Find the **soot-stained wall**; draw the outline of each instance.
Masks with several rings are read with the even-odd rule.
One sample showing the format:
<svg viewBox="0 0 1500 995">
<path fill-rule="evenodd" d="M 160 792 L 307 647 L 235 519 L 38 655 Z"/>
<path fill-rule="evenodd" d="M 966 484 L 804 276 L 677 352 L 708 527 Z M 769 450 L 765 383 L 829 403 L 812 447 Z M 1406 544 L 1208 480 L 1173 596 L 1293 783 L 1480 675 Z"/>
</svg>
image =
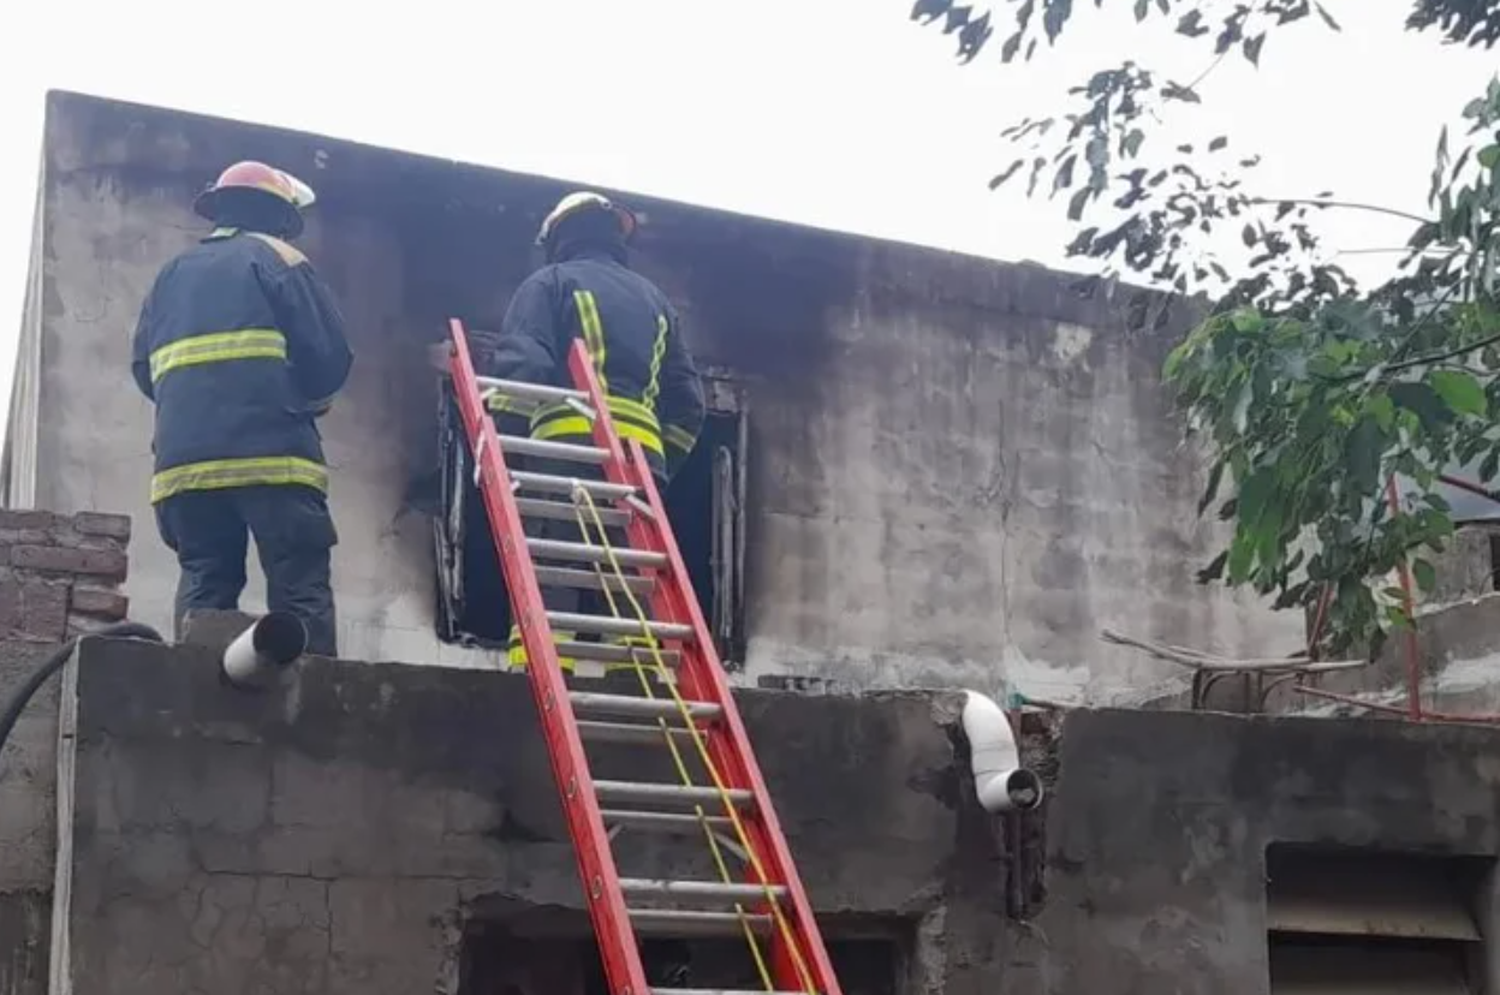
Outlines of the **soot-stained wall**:
<svg viewBox="0 0 1500 995">
<path fill-rule="evenodd" d="M 646 215 L 636 259 L 678 302 L 699 358 L 738 383 L 749 410 L 747 673 L 789 672 L 860 685 L 966 684 L 997 690 L 1006 686 L 1043 698 L 1127 701 L 1157 697 L 1182 677 L 1174 668 L 1098 642 L 1105 625 L 1179 644 L 1262 656 L 1295 646 L 1301 624 L 1192 583 L 1206 538 L 1194 512 L 1197 468 L 1158 380 L 1159 362 L 1177 327 L 1143 336 L 1128 333 L 1120 306 L 1079 297 L 1065 274 L 779 224 L 626 195 Z M 435 463 L 436 384 L 423 352 L 455 314 L 482 328 L 497 325 L 512 287 L 531 269 L 534 226 L 567 185 L 311 136 L 68 94 L 51 95 L 33 277 L 10 431 L 9 501 L 60 509 L 121 508 L 145 524 L 151 410 L 128 378 L 128 342 L 139 304 L 158 267 L 204 230 L 187 205 L 225 163 L 247 156 L 272 161 L 307 177 L 321 195 L 303 246 L 342 298 L 357 359 L 351 383 L 322 426 L 334 477 L 341 656 L 462 665 L 485 659 L 436 642 L 430 522 L 404 505 L 408 482 Z M 145 526 L 132 551 L 131 597 L 143 619 L 164 624 L 175 578 L 170 555 Z"/>
</svg>

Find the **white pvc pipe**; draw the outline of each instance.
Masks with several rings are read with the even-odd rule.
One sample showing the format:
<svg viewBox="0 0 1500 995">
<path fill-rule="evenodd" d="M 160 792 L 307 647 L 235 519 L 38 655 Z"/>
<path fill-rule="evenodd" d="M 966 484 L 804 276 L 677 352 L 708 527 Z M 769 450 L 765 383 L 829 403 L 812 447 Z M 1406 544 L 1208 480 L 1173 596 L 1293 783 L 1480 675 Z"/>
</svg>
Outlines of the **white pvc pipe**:
<svg viewBox="0 0 1500 995">
<path fill-rule="evenodd" d="M 283 612 L 271 612 L 258 620 L 239 635 L 226 650 L 222 659 L 223 674 L 232 685 L 242 688 L 255 688 L 263 686 L 303 655 L 307 642 L 307 633 L 304 625 L 296 616 Z"/>
<path fill-rule="evenodd" d="M 1009 719 L 997 703 L 981 693 L 968 689 L 962 713 L 962 726 L 970 746 L 972 771 L 977 795 L 983 808 L 992 813 L 1034 809 L 1042 802 L 1043 786 L 1037 774 L 1021 766 L 1019 752 Z"/>
</svg>

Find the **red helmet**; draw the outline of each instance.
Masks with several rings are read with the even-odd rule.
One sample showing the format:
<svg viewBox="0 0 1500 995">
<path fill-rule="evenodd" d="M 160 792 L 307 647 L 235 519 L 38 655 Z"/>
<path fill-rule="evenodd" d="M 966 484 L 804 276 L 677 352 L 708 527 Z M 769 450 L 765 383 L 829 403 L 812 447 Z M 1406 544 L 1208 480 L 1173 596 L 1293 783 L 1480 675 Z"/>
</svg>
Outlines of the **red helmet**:
<svg viewBox="0 0 1500 995">
<path fill-rule="evenodd" d="M 270 202 L 284 210 L 282 221 L 289 237 L 301 233 L 303 225 L 301 211 L 314 202 L 315 195 L 311 188 L 291 174 L 257 161 L 240 161 L 226 168 L 215 183 L 194 201 L 194 212 L 207 219 L 217 223 L 221 206 L 227 198 L 239 198 L 247 195 L 274 200 Z"/>
</svg>

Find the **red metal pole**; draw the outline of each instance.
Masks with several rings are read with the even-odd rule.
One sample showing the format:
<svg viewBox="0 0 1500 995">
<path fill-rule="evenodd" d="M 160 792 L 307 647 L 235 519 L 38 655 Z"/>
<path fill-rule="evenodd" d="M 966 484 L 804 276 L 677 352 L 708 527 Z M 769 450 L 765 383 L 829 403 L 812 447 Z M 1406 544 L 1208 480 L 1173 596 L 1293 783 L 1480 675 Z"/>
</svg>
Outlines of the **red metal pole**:
<svg viewBox="0 0 1500 995">
<path fill-rule="evenodd" d="M 1331 583 L 1325 583 L 1318 601 L 1313 628 L 1308 640 L 1307 651 L 1309 660 L 1315 661 L 1319 659 L 1318 645 L 1326 622 L 1334 588 Z"/>
<path fill-rule="evenodd" d="M 1460 489 L 1495 502 L 1500 503 L 1500 493 L 1489 489 L 1475 482 L 1445 474 L 1438 474 L 1438 480 L 1443 483 L 1455 488 Z"/>
<path fill-rule="evenodd" d="M 1420 646 L 1416 630 L 1416 616 L 1410 569 L 1408 560 L 1404 556 L 1397 568 L 1403 597 L 1403 606 L 1408 618 L 1408 626 L 1405 636 L 1407 663 L 1407 716 L 1414 721 L 1421 721 L 1423 717 L 1420 692 L 1421 670 Z M 1387 482 L 1387 498 L 1393 518 L 1400 514 L 1400 504 L 1395 479 L 1392 475 Z"/>
</svg>

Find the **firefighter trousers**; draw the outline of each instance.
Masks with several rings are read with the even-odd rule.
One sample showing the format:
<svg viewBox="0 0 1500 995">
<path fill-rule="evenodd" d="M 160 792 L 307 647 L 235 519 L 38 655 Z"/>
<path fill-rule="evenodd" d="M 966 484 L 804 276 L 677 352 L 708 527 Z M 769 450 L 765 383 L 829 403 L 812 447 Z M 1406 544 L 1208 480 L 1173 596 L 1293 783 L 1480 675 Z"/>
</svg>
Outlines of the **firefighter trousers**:
<svg viewBox="0 0 1500 995">
<path fill-rule="evenodd" d="M 335 607 L 331 584 L 331 549 L 339 541 L 324 493 L 313 488 L 297 485 L 278 485 L 182 492 L 156 504 L 157 526 L 164 542 L 177 555 L 180 571 L 174 622 L 180 632 L 184 614 L 191 609 L 237 610 L 246 579 L 247 542 L 252 535 L 265 576 L 268 609 L 297 615 L 308 631 L 308 653 L 332 657 L 337 651 Z"/>
<path fill-rule="evenodd" d="M 543 604 L 548 611 L 607 616 L 612 614 L 608 598 L 599 590 L 547 586 L 542 589 Z M 586 542 L 595 545 L 603 545 L 597 530 L 590 521 L 586 535 L 575 521 L 527 518 L 522 525 L 528 537 L 571 543 Z M 531 472 L 586 479 L 601 479 L 601 468 L 576 463 L 529 457 L 518 461 L 517 468 Z M 526 666 L 527 655 L 521 642 L 519 626 L 512 624 L 508 647 L 508 658 L 511 666 Z M 616 551 L 624 549 L 629 545 L 624 529 L 617 527 L 605 529 L 608 542 Z M 588 642 L 601 638 L 592 634 L 580 635 L 554 628 L 553 637 L 558 642 L 577 640 Z M 628 618 L 633 617 L 628 600 L 623 593 L 616 591 L 614 597 L 619 613 Z M 592 440 L 585 436 L 550 440 L 581 445 L 593 445 Z M 603 637 L 605 641 L 627 644 L 637 641 L 632 637 Z M 593 570 L 590 566 L 558 560 L 554 565 Z M 563 658 L 562 665 L 566 671 L 574 670 L 574 661 Z M 666 481 L 658 476 L 656 482 L 659 489 L 665 491 Z M 613 569 L 606 562 L 600 568 L 612 576 Z M 610 502 L 599 500 L 600 509 L 610 507 Z M 536 557 L 539 564 L 548 563 L 545 557 Z M 606 669 L 634 669 L 628 665 L 623 668 L 612 666 Z"/>
</svg>

